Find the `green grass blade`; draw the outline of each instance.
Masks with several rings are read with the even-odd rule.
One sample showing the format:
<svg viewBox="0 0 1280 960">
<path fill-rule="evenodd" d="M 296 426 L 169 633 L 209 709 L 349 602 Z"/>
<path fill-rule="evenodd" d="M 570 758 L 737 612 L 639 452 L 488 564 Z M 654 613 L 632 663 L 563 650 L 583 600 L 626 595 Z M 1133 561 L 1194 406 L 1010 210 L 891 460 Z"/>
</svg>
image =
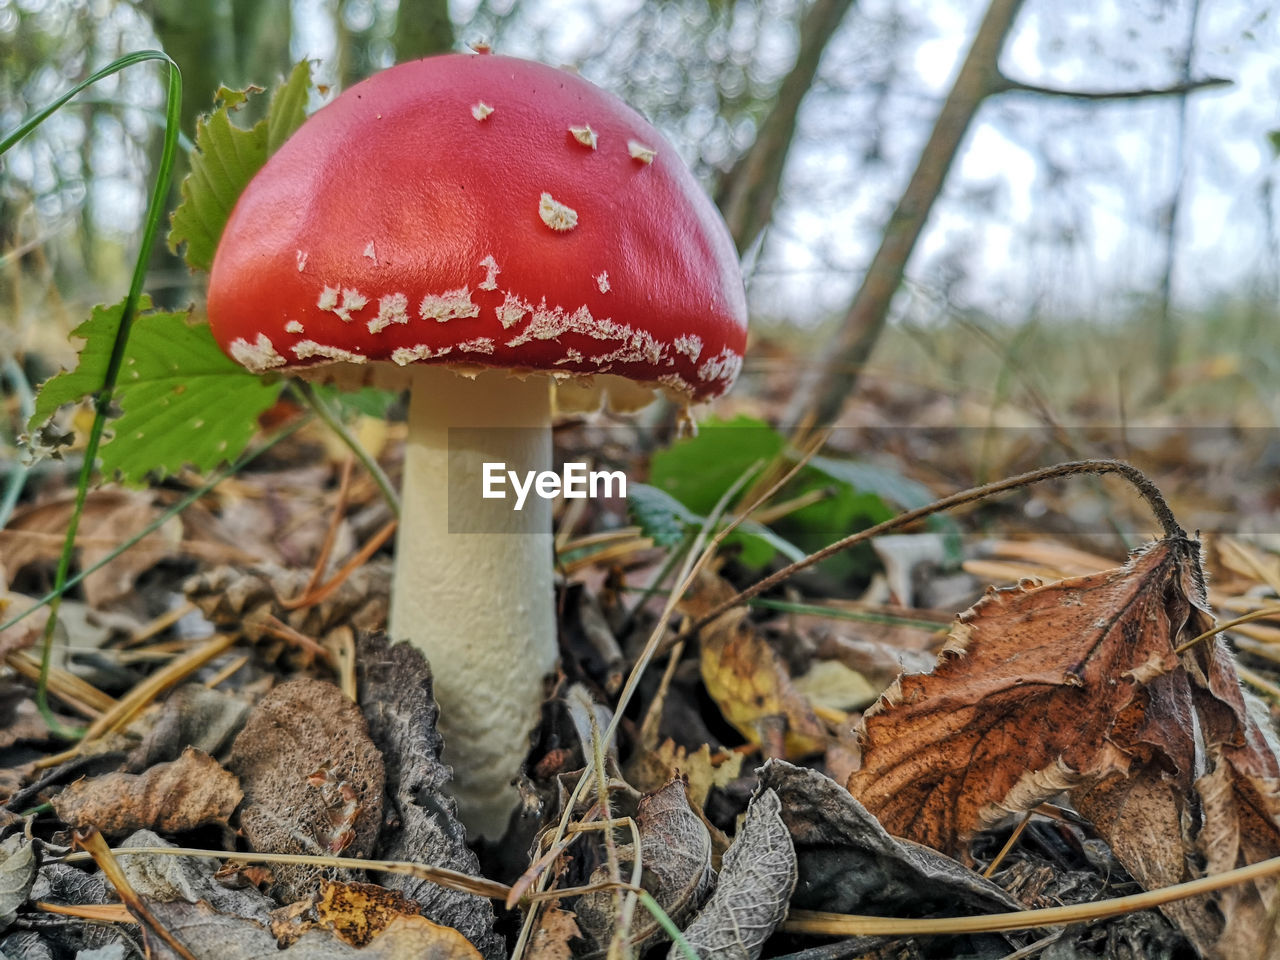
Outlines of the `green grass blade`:
<svg viewBox="0 0 1280 960">
<path fill-rule="evenodd" d="M 114 61 L 70 89 L 67 93 L 36 113 L 0 142 L 0 156 L 86 87 L 136 64 L 158 60 L 168 64 L 168 82 L 166 96 L 166 125 L 161 157 L 146 214 L 141 242 L 123 312 L 103 382 L 94 399 L 95 415 L 78 481 L 77 494 L 55 576 L 50 612 L 42 639 L 41 669 L 36 698 L 37 706 L 52 731 L 59 734 L 66 733 L 48 705 L 47 683 L 60 600 L 65 591 L 77 532 L 101 443 L 111 399 L 119 374 L 126 345 L 141 295 L 151 249 L 158 231 L 170 185 L 177 151 L 182 93 L 181 73 L 176 63 L 162 51 L 147 50 L 129 54 Z"/>
</svg>

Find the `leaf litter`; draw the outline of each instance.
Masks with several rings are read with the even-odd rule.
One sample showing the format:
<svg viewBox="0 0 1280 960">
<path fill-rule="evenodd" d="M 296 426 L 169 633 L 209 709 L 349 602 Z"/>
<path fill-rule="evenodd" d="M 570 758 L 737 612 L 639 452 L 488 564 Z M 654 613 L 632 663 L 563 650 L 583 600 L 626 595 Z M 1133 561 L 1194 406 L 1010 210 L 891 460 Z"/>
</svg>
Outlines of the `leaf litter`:
<svg viewBox="0 0 1280 960">
<path fill-rule="evenodd" d="M 791 908 L 926 918 L 1011 911 L 1025 904 L 1010 892 L 1052 902 L 1112 895 L 1131 880 L 1151 888 L 1275 857 L 1278 777 L 1266 719 L 1242 696 L 1229 648 L 1217 637 L 1180 649 L 1210 625 L 1197 542 L 1172 535 L 1136 555 L 1127 567 L 993 593 L 961 617 L 932 674 L 906 673 L 876 707 L 858 713 L 896 665 L 912 668 L 922 640 L 812 637 L 792 615 L 718 611 L 763 566 L 803 553 L 773 527 L 755 521 L 732 539 L 681 610 L 689 620 L 711 620 L 640 697 L 641 713 L 698 719 L 663 729 L 611 711 L 623 675 L 654 618 L 628 601 L 629 580 L 705 528 L 727 481 L 745 462 L 782 456 L 787 440 L 757 419 L 751 452 L 720 432 L 714 465 L 693 446 L 656 461 L 658 487 L 640 491 L 636 514 L 650 536 L 631 538 L 599 561 L 578 557 L 564 567 L 579 595 L 581 643 L 595 658 L 565 656 L 565 675 L 520 785 L 525 808 L 500 850 L 468 846 L 448 790 L 427 663 L 376 632 L 385 623 L 386 570 L 368 562 L 321 604 L 289 604 L 306 592 L 313 533 L 261 559 L 281 566 L 211 568 L 196 550 L 183 561 L 199 569 L 186 588 L 206 623 L 254 646 L 207 667 L 200 677 L 225 695 L 192 682 L 52 774 L 38 773 L 29 736 L 0 742 L 12 792 L 0 867 L 1 953 L 26 957 L 102 949 L 117 957 L 178 955 L 154 925 L 53 929 L 36 901 L 78 909 L 113 901 L 105 876 L 62 861 L 67 825 L 125 832 L 141 825 L 241 853 L 293 850 L 306 862 L 265 866 L 118 852 L 122 875 L 167 932 L 202 957 L 506 957 L 511 923 L 475 892 L 408 873 L 363 871 L 320 853 L 431 864 L 468 878 L 524 857 L 523 844 L 563 813 L 573 829 L 549 854 L 536 847 L 523 865 L 552 884 L 545 896 L 528 885 L 522 909 L 539 915 L 523 956 L 558 958 L 616 952 L 750 958 L 800 949 L 796 925 L 777 930 Z M 198 176 L 187 185 L 172 241 L 206 267 L 234 193 L 302 116 L 308 81 L 301 66 L 252 130 L 229 121 L 247 93 L 221 92 L 222 107 L 200 126 Z M 1177 927 L 1101 925 L 1105 946 L 1088 930 L 1062 937 L 1057 957 L 1191 949 L 1206 957 L 1274 954 L 1275 882 L 1258 879 L 1163 909 Z M 105 466 L 133 482 L 234 456 L 252 432 L 210 432 L 180 451 L 157 406 L 189 410 L 176 378 L 139 353 L 135 410 L 124 381 L 122 434 L 104 448 Z M 816 461 L 795 491 L 837 501 L 846 528 L 885 518 L 890 502 L 921 508 L 923 487 L 901 474 L 841 461 Z M 212 510 L 237 521 L 225 544 L 278 541 L 308 527 L 259 476 L 260 503 L 244 502 L 252 477 Z M 1013 935 L 962 935 L 886 945 L 911 956 L 1024 954 L 1035 946 Z M 109 307 L 91 317 L 80 369 L 55 380 L 40 412 L 84 395 L 116 318 Z M 195 394 L 227 392 L 250 425 L 280 391 L 209 364 Z M 184 343 L 188 367 L 212 358 L 202 329 L 180 315 L 146 314 L 138 320 Z M 1238 580 L 1275 589 L 1274 557 L 1225 546 L 1213 555 Z M 1011 814 L 1035 814 L 1011 860 L 989 880 L 971 869 L 1007 831 Z M 563 811 L 571 784 L 598 759 L 616 819 L 602 826 L 600 796 Z M 914 600 L 921 563 L 884 545 L 892 592 L 877 603 Z M 110 591 L 91 597 L 102 607 L 133 601 L 150 568 L 120 563 Z M 175 801 L 182 791 L 231 778 L 243 788 L 194 813 Z M 341 635 L 355 648 L 355 671 L 345 692 L 329 681 Z M 633 869 L 654 908 L 627 913 Z M 159 848 L 169 841 L 142 830 L 119 846 Z M 815 530 L 811 511 L 787 531 L 802 538 Z M 619 731 L 606 750 L 595 742 L 604 723 Z M 131 690 L 103 681 L 112 704 Z M 27 807 L 50 797 L 57 817 Z M 624 518 L 591 516 L 603 531 Z M 1068 877 L 1089 877 L 1073 895 Z"/>
</svg>

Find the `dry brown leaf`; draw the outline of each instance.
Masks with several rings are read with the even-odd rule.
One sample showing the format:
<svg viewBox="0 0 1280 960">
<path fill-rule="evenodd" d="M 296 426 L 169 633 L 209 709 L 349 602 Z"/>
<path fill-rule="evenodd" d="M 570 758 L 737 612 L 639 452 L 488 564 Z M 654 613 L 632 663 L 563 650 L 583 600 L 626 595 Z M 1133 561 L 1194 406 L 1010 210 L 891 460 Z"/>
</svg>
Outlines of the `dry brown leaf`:
<svg viewBox="0 0 1280 960">
<path fill-rule="evenodd" d="M 972 831 L 1065 790 L 1133 875 L 1148 888 L 1191 878 L 1196 852 L 1204 855 L 1211 873 L 1280 854 L 1277 756 L 1244 704 L 1228 650 L 1219 639 L 1200 644 L 1179 658 L 1177 646 L 1205 631 L 1209 623 L 1197 542 L 1172 536 L 1138 552 L 1124 568 L 1045 584 L 991 592 L 959 618 L 932 674 L 903 677 L 865 717 L 863 766 L 849 778 L 849 790 L 894 833 L 961 856 Z M 1222 923 L 1201 899 L 1165 911 L 1206 954 L 1221 948 Z M 1228 932 L 1245 927 L 1232 914 L 1256 921 L 1275 900 L 1275 883 L 1264 882 L 1219 898 Z M 1257 922 L 1238 944 L 1234 956 L 1261 956 Z"/>
<path fill-rule="evenodd" d="M 696 917 L 683 932 L 699 957 L 709 960 L 758 960 L 765 942 L 785 915 L 798 877 L 797 857 L 790 835 L 781 815 L 781 802 L 776 792 L 766 788 L 750 803 L 743 826 L 725 855 L 723 867 L 716 890 Z M 667 960 L 680 960 L 684 953 L 673 944 Z"/>
<path fill-rule="evenodd" d="M 316 917 L 320 924 L 329 929 L 342 941 L 354 946 L 364 946 L 381 933 L 398 917 L 418 916 L 418 904 L 399 893 L 374 884 L 362 883 L 345 883 L 322 880 L 318 899 L 315 905 Z"/>
<path fill-rule="evenodd" d="M 480 954 L 461 934 L 419 916 L 394 918 L 383 932 L 362 948 L 352 947 L 320 929 L 307 930 L 297 942 L 283 950 L 278 949 L 274 935 L 258 922 L 217 912 L 204 903 L 153 903 L 149 907 L 160 923 L 200 960 L 258 960 L 269 957 L 285 960 L 414 960 L 481 960 Z M 142 927 L 153 960 L 169 960 L 177 955 Z"/>
<path fill-rule="evenodd" d="M 381 823 L 385 774 L 381 756 L 369 738 L 366 721 L 357 707 L 332 683 L 300 677 L 275 688 L 257 704 L 234 743 L 228 765 L 237 774 L 246 795 L 239 822 L 254 851 L 319 855 L 369 856 Z M 281 899 L 291 901 L 306 898 L 316 875 L 315 869 L 283 864 L 274 870 Z"/>
<path fill-rule="evenodd" d="M 225 824 L 241 800 L 242 794 L 237 778 L 202 751 L 188 747 L 177 760 L 152 766 L 142 774 L 111 773 L 75 782 L 53 798 L 52 803 L 59 817 L 73 827 L 95 826 L 105 835 L 119 835 L 142 829 L 164 832 L 180 832 L 211 824 Z"/>
<path fill-rule="evenodd" d="M 439 759 L 443 741 L 436 729 L 437 708 L 431 693 L 433 680 L 423 654 L 406 643 L 391 644 L 383 634 L 361 634 L 356 651 L 359 699 L 371 738 L 385 759 L 387 808 L 383 818 L 397 827 L 382 831 L 373 854 L 380 859 L 405 860 L 447 868 L 473 876 L 481 874 L 478 859 L 465 843 L 465 831 L 456 818 L 456 801 L 445 792 L 452 771 Z M 422 878 L 396 874 L 381 874 L 378 882 L 420 904 L 422 914 L 436 923 L 460 930 L 488 960 L 505 960 L 507 953 L 504 937 L 494 931 L 495 917 L 492 902 L 482 897 L 443 887 Z"/>
<path fill-rule="evenodd" d="M 692 754 L 669 738 L 655 750 L 638 750 L 630 760 L 626 771 L 628 782 L 641 791 L 654 790 L 674 777 L 682 777 L 686 779 L 688 800 L 696 809 L 705 807 L 708 794 L 714 786 L 724 787 L 740 776 L 743 758 L 740 753 L 730 752 L 718 764 L 713 760 L 709 744 L 704 744 Z"/>
<path fill-rule="evenodd" d="M 273 618 L 306 637 L 321 641 L 332 631 L 346 626 L 361 631 L 372 631 L 385 626 L 389 596 L 390 564 L 370 562 L 358 568 L 323 602 L 291 610 L 282 603 L 302 595 L 310 578 L 309 570 L 285 569 L 268 565 L 249 567 L 221 566 L 188 579 L 183 586 L 184 593 L 220 631 L 238 633 L 259 646 L 264 657 L 272 662 L 285 651 L 287 644 L 274 636 L 268 626 Z M 292 655 L 290 660 L 306 666 L 312 658 L 305 653 Z"/>
<path fill-rule="evenodd" d="M 796 690 L 785 664 L 746 618 L 746 610 L 739 608 L 726 613 L 701 630 L 701 674 L 708 692 L 728 722 L 752 743 L 768 746 L 770 731 L 779 727 L 785 732 L 782 745 L 786 758 L 795 759 L 823 751 L 829 738 L 827 731 L 804 696 Z M 695 593 L 680 605 L 680 610 L 696 620 L 736 592 L 730 585 L 711 574 L 704 574 Z"/>
<path fill-rule="evenodd" d="M 576 914 L 559 906 L 560 900 L 552 902 L 541 911 L 525 955 L 528 960 L 569 960 L 573 954 L 568 941 L 583 937 L 576 923 Z"/>
<path fill-rule="evenodd" d="M 1113 745 L 1112 734 L 1123 714 L 1127 722 L 1145 711 L 1148 683 L 1177 666 L 1172 639 L 1186 622 L 1188 604 L 1169 610 L 1164 597 L 1176 571 L 1177 552 L 1165 542 L 1137 557 L 1130 567 L 1044 585 L 1023 584 L 1012 590 L 991 591 L 958 620 L 932 674 L 903 676 L 865 716 L 863 768 L 849 779 L 849 790 L 892 832 L 953 854 L 961 852 L 968 834 L 1008 812 L 1022 810 L 1063 789 L 1128 769 L 1132 757 Z M 1170 743 L 1170 769 L 1189 788 L 1194 767 L 1193 745 Z M 1189 691 L 1183 689 L 1184 712 L 1189 706 Z"/>
<path fill-rule="evenodd" d="M 716 881 L 711 864 L 712 843 L 707 827 L 689 806 L 684 781 L 676 777 L 659 790 L 642 798 L 636 818 L 641 840 L 641 862 L 644 873 L 644 886 L 673 921 L 679 924 L 701 906 Z M 575 908 L 579 925 L 585 935 L 602 947 L 608 944 L 614 932 L 614 890 L 603 890 L 579 897 Z M 640 912 L 633 919 L 628 939 L 639 955 L 645 944 L 660 933 L 659 923 L 648 912 Z M 618 848 L 623 880 L 628 880 L 635 855 L 633 843 Z M 592 874 L 591 883 L 603 883 L 609 879 L 607 867 L 601 867 Z"/>
<path fill-rule="evenodd" d="M 152 495 L 121 489 L 103 489 L 89 493 L 80 520 L 77 539 L 82 564 L 87 567 L 99 561 L 159 515 L 160 509 L 152 504 Z M 74 497 L 66 497 L 16 512 L 0 534 L 0 551 L 5 557 L 8 574 L 15 575 L 23 566 L 36 561 L 54 561 L 60 554 L 69 519 L 74 507 Z M 174 518 L 83 580 L 84 597 L 92 607 L 102 608 L 128 595 L 138 577 L 161 560 L 172 555 L 182 539 L 182 520 Z"/>
</svg>

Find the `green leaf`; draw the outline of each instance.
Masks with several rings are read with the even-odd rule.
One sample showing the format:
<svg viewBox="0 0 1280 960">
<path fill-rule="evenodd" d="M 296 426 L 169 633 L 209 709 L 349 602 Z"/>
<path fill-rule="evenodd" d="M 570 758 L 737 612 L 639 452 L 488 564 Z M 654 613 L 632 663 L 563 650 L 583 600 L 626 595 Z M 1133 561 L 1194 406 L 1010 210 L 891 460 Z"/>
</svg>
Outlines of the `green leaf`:
<svg viewBox="0 0 1280 960">
<path fill-rule="evenodd" d="M 905 509 L 913 509 L 932 503 L 936 498 L 927 487 L 893 470 L 867 463 L 814 455 L 809 461 L 809 465 L 829 477 L 849 485 L 859 491 L 876 494 L 885 501 Z"/>
<path fill-rule="evenodd" d="M 314 390 L 331 409 L 339 411 L 345 418 L 355 413 L 379 419 L 389 419 L 391 409 L 400 397 L 400 392 L 367 387 L 354 391 L 345 390 L 329 385 L 318 384 L 313 386 Z"/>
<path fill-rule="evenodd" d="M 113 422 L 114 437 L 101 447 L 101 468 L 108 477 L 118 472 L 126 483 L 142 483 L 150 472 L 172 473 L 189 464 L 203 471 L 241 454 L 253 435 L 258 415 L 275 402 L 281 383 L 266 384 L 223 355 L 206 326 L 190 324 L 184 313 L 140 312 L 134 322 L 113 400 L 121 414 Z M 95 307 L 89 320 L 71 332 L 85 341 L 75 369 L 57 374 L 40 388 L 28 429 L 34 435 L 60 406 L 91 396 L 100 389 L 125 304 Z M 139 310 L 150 310 L 150 301 L 144 297 Z"/>
<path fill-rule="evenodd" d="M 675 547 L 692 531 L 699 529 L 706 524 L 708 518 L 694 513 L 676 499 L 660 489 L 644 483 L 628 482 L 628 511 L 633 521 L 640 526 L 643 534 L 653 539 L 656 545 L 669 548 Z M 803 551 L 767 527 L 752 520 L 746 520 L 726 540 L 726 545 L 740 548 L 738 560 L 745 566 L 759 568 L 768 564 L 778 552 L 793 562 L 804 557 Z"/>
<path fill-rule="evenodd" d="M 933 502 L 938 498 L 928 487 L 891 469 L 867 463 L 816 456 L 809 461 L 808 466 L 860 492 L 874 494 L 884 502 L 906 510 L 917 509 Z M 930 528 L 946 535 L 944 546 L 949 560 L 957 566 L 963 559 L 959 535 L 960 527 L 953 518 L 944 514 L 935 514 L 924 521 Z"/>
<path fill-rule="evenodd" d="M 268 158 L 305 120 L 305 107 L 312 87 L 309 61 L 302 61 L 294 67 L 287 81 L 273 93 L 267 115 L 249 130 L 232 123 L 231 114 L 242 106 L 259 88 L 251 87 L 241 91 L 220 88 L 215 98 L 215 111 L 197 121 L 196 149 L 190 156 L 190 172 L 181 185 L 182 202 L 172 216 L 168 244 L 174 254 L 185 243 L 185 260 L 193 269 L 210 270 L 221 234 L 239 195 Z"/>
<path fill-rule="evenodd" d="M 739 417 L 729 421 L 712 420 L 700 425 L 698 435 L 682 440 L 667 449 L 653 454 L 648 482 L 673 496 L 697 514 L 709 514 L 721 496 L 750 466 L 758 461 L 769 463 L 787 447 L 785 438 L 763 421 L 745 417 Z"/>
<path fill-rule="evenodd" d="M 640 527 L 643 534 L 653 539 L 656 545 L 670 548 L 680 543 L 690 529 L 700 527 L 704 521 L 677 500 L 659 488 L 644 483 L 628 482 L 628 511 L 633 521 Z"/>
<path fill-rule="evenodd" d="M 1280 130 L 1269 131 L 1267 135 L 1273 153 L 1273 157 L 1280 158 Z"/>
</svg>

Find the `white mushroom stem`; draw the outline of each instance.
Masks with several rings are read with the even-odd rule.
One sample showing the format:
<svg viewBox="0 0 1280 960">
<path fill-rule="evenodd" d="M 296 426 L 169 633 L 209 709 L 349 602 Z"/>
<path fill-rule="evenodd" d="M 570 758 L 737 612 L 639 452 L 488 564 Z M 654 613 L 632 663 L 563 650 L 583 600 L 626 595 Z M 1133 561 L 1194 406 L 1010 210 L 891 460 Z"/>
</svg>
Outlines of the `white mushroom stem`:
<svg viewBox="0 0 1280 960">
<path fill-rule="evenodd" d="M 542 376 L 518 380 L 502 372 L 484 372 L 471 379 L 441 368 L 418 364 L 413 371 L 390 625 L 392 638 L 406 639 L 425 653 L 431 665 L 445 744 L 444 759 L 453 766 L 460 817 L 471 834 L 500 838 L 519 797 L 512 782 L 527 752 L 543 698 L 545 676 L 555 668 L 557 652 L 552 575 L 551 502 L 531 492 L 518 512 L 510 482 L 505 500 L 482 498 L 484 463 L 503 463 L 520 475 L 551 470 L 550 383 Z"/>
</svg>

